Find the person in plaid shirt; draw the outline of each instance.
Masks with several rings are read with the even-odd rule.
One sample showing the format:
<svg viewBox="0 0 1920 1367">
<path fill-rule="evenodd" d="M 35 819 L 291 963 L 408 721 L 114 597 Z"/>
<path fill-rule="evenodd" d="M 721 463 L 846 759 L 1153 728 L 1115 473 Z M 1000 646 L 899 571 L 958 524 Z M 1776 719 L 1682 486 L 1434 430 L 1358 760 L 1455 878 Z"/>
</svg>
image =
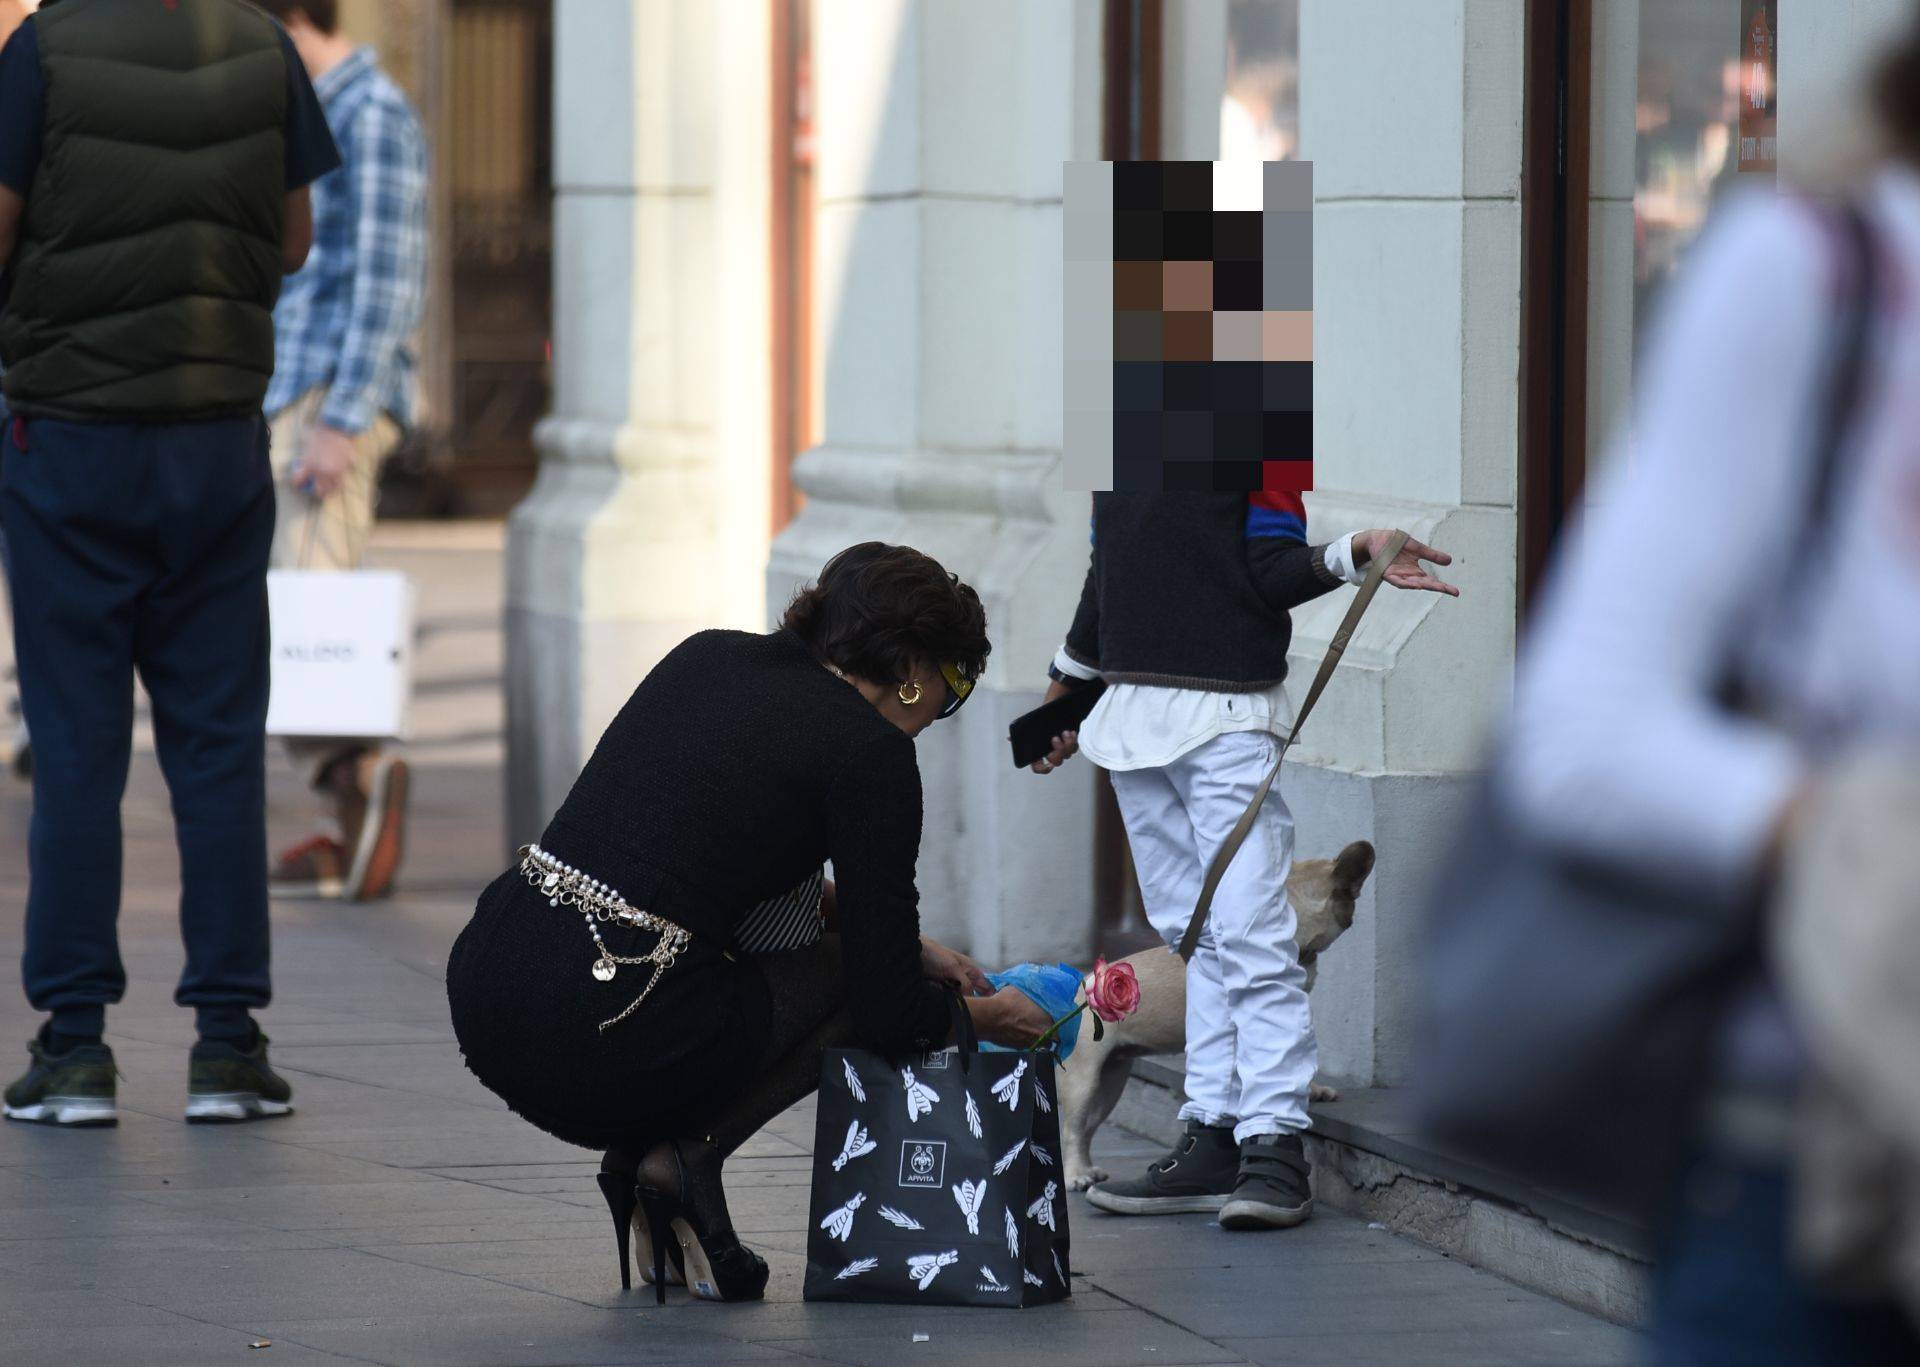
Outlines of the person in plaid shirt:
<svg viewBox="0 0 1920 1367">
<path fill-rule="evenodd" d="M 428 171 L 424 133 L 404 95 L 378 65 L 375 53 L 338 32 L 337 0 L 257 0 L 285 27 L 313 81 L 343 160 L 343 168 L 314 185 L 315 245 L 306 268 L 289 280 L 275 311 L 277 364 L 265 407 L 270 420 L 279 509 L 272 563 L 278 568 L 350 570 L 358 567 L 372 528 L 379 470 L 411 419 L 414 370 L 410 341 L 421 320 L 425 293 Z M 289 755 L 333 806 L 340 834 L 310 838 L 279 857 L 272 876 L 278 895 L 368 899 L 390 891 L 402 854 L 408 775 L 405 762 L 382 755 L 375 742 L 290 738 Z"/>
</svg>

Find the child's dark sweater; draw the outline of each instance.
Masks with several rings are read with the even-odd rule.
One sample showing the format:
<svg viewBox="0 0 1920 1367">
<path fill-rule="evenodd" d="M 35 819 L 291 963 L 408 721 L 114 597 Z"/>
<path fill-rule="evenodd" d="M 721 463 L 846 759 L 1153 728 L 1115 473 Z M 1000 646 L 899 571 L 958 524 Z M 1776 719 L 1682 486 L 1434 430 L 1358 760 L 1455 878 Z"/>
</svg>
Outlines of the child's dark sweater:
<svg viewBox="0 0 1920 1367">
<path fill-rule="evenodd" d="M 1079 607 L 1066 640 L 1067 656 L 1117 682 L 1234 692 L 1266 690 L 1285 679 L 1291 631 L 1289 611 L 1345 582 L 1327 566 L 1326 547 L 1306 544 L 1303 508 L 1297 495 L 1213 493 L 1097 494 L 1093 495 L 1093 555 Z"/>
</svg>

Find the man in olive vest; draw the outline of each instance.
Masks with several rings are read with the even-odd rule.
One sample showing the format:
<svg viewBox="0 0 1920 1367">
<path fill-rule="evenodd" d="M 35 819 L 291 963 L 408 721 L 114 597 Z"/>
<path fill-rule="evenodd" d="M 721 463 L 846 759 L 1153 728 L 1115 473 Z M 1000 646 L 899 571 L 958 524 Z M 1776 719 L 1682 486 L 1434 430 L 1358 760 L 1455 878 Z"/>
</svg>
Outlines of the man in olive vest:
<svg viewBox="0 0 1920 1367">
<path fill-rule="evenodd" d="M 251 1014 L 270 1000 L 264 799 L 269 637 L 265 577 L 275 511 L 262 402 L 274 364 L 273 308 L 284 274 L 302 265 L 313 235 L 307 185 L 339 163 L 310 84 L 283 31 L 245 0 L 46 0 L 0 49 L 0 359 L 11 420 L 0 437 L 0 519 L 9 542 L 14 625 L 22 698 L 36 749 L 24 974 L 28 1000 L 50 1018 L 29 1046 L 31 1069 L 4 1093 L 6 1117 L 61 1125 L 114 1123 L 116 1067 L 102 1038 L 106 1007 L 121 1000 L 126 982 L 117 942 L 122 853 L 119 811 L 132 751 L 134 672 L 151 698 L 154 741 L 170 790 L 180 857 L 186 964 L 174 999 L 195 1011 L 199 1038 L 190 1055 L 187 1118 L 240 1121 L 291 1109 Z"/>
</svg>

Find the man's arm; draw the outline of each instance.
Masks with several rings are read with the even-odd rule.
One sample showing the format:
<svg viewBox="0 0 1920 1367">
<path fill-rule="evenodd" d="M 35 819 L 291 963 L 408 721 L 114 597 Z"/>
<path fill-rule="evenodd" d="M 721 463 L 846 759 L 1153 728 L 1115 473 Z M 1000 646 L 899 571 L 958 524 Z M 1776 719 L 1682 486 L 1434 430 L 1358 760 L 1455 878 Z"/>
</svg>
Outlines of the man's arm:
<svg viewBox="0 0 1920 1367">
<path fill-rule="evenodd" d="M 25 202 L 21 194 L 0 183 L 0 269 L 4 269 L 10 261 L 17 243 Z"/>
<path fill-rule="evenodd" d="M 318 419 L 320 425 L 353 436 L 367 430 L 377 419 L 402 348 L 417 325 L 423 305 L 426 268 L 427 165 L 424 141 L 418 123 L 406 107 L 375 100 L 361 111 L 348 135 L 347 164 L 355 218 L 354 275 L 347 327 L 334 379 Z"/>
<path fill-rule="evenodd" d="M 310 253 L 314 237 L 314 228 L 310 189 L 304 186 L 287 194 L 284 220 L 283 251 L 283 269 L 285 274 L 292 275 L 303 267 Z"/>
</svg>

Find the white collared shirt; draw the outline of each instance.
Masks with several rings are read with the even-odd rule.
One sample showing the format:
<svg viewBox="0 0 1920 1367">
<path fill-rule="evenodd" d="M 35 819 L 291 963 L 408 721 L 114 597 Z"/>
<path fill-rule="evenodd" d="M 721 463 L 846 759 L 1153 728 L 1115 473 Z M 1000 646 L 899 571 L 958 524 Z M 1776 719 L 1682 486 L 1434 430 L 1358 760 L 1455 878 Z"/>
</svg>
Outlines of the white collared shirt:
<svg viewBox="0 0 1920 1367">
<path fill-rule="evenodd" d="M 1283 683 L 1258 692 L 1224 692 L 1116 682 L 1102 695 L 1079 730 L 1079 749 L 1092 763 L 1114 772 L 1165 766 L 1219 735 L 1243 731 L 1262 731 L 1284 737 L 1291 731 L 1294 713 Z M 1351 533 L 1327 546 L 1326 567 L 1351 585 L 1364 582 L 1365 572 L 1354 565 Z M 1063 645 L 1053 663 L 1061 673 L 1084 680 L 1098 679 L 1100 673 L 1068 657 Z"/>
</svg>

